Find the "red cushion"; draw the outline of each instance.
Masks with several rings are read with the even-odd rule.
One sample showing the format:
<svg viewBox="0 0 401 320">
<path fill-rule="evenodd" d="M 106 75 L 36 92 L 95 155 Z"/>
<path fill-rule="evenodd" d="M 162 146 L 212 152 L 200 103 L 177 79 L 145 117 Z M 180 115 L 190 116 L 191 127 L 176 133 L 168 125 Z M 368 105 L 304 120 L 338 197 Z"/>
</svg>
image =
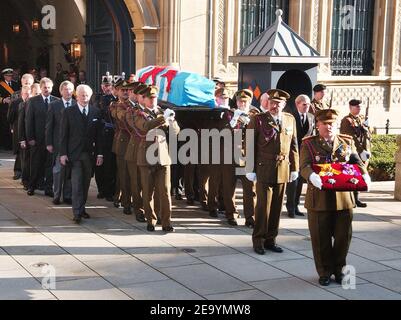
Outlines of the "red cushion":
<svg viewBox="0 0 401 320">
<path fill-rule="evenodd" d="M 312 165 L 312 169 L 320 176 L 323 184 L 322 190 L 345 191 L 367 191 L 367 185 L 363 179 L 361 172 L 358 166 L 352 164 L 333 163 L 329 164 L 316 164 Z"/>
</svg>

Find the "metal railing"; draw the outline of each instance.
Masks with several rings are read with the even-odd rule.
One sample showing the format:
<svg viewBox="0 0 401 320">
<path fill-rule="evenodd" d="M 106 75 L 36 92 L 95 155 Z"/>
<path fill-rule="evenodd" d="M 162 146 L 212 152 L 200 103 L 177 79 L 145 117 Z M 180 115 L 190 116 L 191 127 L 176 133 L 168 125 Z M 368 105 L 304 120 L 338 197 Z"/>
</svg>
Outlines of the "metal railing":
<svg viewBox="0 0 401 320">
<path fill-rule="evenodd" d="M 272 24 L 275 22 L 276 17 L 275 13 L 277 9 L 282 9 L 284 13 L 282 18 L 287 24 L 288 22 L 289 0 L 241 0 L 242 5 L 241 12 L 241 48 L 245 47 Z"/>
<path fill-rule="evenodd" d="M 331 64 L 332 74 L 335 76 L 360 75 L 371 75 L 374 66 L 372 54 L 373 29 L 375 0 L 334 0 L 333 7 L 332 45 L 331 56 Z"/>
</svg>

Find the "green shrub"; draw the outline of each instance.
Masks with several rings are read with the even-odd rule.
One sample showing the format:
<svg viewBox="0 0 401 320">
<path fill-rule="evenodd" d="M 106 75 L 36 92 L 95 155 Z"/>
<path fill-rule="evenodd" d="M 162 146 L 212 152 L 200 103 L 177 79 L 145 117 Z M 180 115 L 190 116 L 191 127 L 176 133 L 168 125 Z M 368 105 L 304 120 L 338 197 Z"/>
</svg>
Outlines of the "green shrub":
<svg viewBox="0 0 401 320">
<path fill-rule="evenodd" d="M 372 140 L 372 157 L 369 163 L 369 172 L 373 181 L 390 181 L 395 179 L 395 154 L 398 148 L 396 142 L 396 135 L 373 135 Z"/>
</svg>

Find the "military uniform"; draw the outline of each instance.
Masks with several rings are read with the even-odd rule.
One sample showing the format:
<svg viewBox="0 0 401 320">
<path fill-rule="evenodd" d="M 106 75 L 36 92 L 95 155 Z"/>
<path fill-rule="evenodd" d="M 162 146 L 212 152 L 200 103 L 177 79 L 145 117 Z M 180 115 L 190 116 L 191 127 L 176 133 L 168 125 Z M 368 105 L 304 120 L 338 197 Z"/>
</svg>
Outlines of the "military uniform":
<svg viewBox="0 0 401 320">
<path fill-rule="evenodd" d="M 340 128 L 340 132 L 347 135 L 352 136 L 357 151 L 367 168 L 371 152 L 371 133 L 369 127 L 365 123 L 365 118 L 363 115 L 359 115 L 355 116 L 350 113 L 350 114 L 342 119 Z M 354 193 L 356 205 L 359 207 L 365 207 L 368 205 L 359 200 L 359 192 L 355 191 Z M 359 106 L 362 101 L 354 99 L 349 102 L 350 106 Z"/>
<path fill-rule="evenodd" d="M 7 116 L 9 105 L 10 104 L 5 102 L 6 98 L 11 98 L 14 94 L 19 88 L 18 83 L 11 81 L 8 83 L 2 79 L 0 82 L 0 146 L 8 150 L 12 149 L 12 140 L 10 126 L 9 122 L 7 120 Z M 4 69 L 1 73 L 2 76 L 14 74 L 12 69 Z"/>
<path fill-rule="evenodd" d="M 127 163 L 125 157 L 130 139 L 130 132 L 128 129 L 126 121 L 126 115 L 131 107 L 129 101 L 121 101 L 113 103 L 111 108 L 112 110 L 111 114 L 115 121 L 116 127 L 118 128 L 115 140 L 115 146 L 114 151 L 116 155 L 117 163 L 117 174 L 119 178 L 119 184 L 121 192 L 121 203 L 124 209 L 124 214 L 131 214 L 131 189 Z M 125 88 L 130 84 L 125 81 L 121 81 L 116 87 L 119 89 Z"/>
<path fill-rule="evenodd" d="M 319 101 L 314 98 L 311 103 L 310 110 L 309 108 L 309 113 L 316 115 L 316 112 L 320 110 L 324 110 L 329 109 L 332 107 L 329 105 L 324 101 L 323 100 Z M 317 84 L 313 89 L 314 93 L 320 92 L 326 90 L 326 86 L 321 84 Z"/>
<path fill-rule="evenodd" d="M 261 113 L 252 118 L 247 128 L 254 130 L 255 165 L 256 179 L 256 191 L 257 199 L 255 211 L 255 225 L 252 237 L 254 250 L 259 254 L 264 254 L 264 248 L 280 253 L 282 249 L 276 246 L 276 238 L 278 234 L 279 222 L 285 193 L 286 185 L 289 181 L 291 172 L 297 172 L 299 167 L 299 158 L 297 144 L 296 126 L 295 119 L 291 114 L 283 113 L 279 125 L 269 112 Z M 277 102 L 288 100 L 289 96 L 286 92 L 279 90 L 268 90 L 269 99 Z"/>
<path fill-rule="evenodd" d="M 128 171 L 130 179 L 131 193 L 133 204 L 134 212 L 136 216 L 138 221 L 144 222 L 144 209 L 142 193 L 141 179 L 140 172 L 139 168 L 137 164 L 137 158 L 139 146 L 142 140 L 147 137 L 137 130 L 134 123 L 135 114 L 144 110 L 143 106 L 141 106 L 137 103 L 130 101 L 131 106 L 126 113 L 125 117 L 125 121 L 128 129 L 130 133 L 130 138 L 125 155 L 125 159 L 127 162 Z M 142 90 L 148 87 L 145 85 L 137 85 L 134 89 L 135 94 L 139 94 Z"/>
<path fill-rule="evenodd" d="M 159 202 L 160 206 L 161 223 L 164 231 L 173 231 L 171 224 L 171 177 L 170 170 L 171 160 L 167 141 L 167 137 L 160 134 L 152 129 L 157 129 L 165 131 L 172 130 L 174 134 L 178 134 L 180 130 L 179 126 L 175 120 L 170 122 L 168 127 L 160 106 L 151 110 L 147 108 L 135 113 L 134 118 L 134 125 L 142 137 L 144 137 L 148 134 L 155 138 L 153 141 L 146 141 L 146 139 L 142 138 L 138 148 L 137 163 L 140 170 L 143 194 L 144 209 L 148 225 L 148 231 L 154 231 L 154 227 L 157 221 L 157 216 L 154 209 L 155 204 L 152 205 L 152 200 Z M 146 155 L 149 147 L 155 147 L 155 143 L 157 147 L 157 164 L 149 163 Z M 147 97 L 157 97 L 158 93 L 157 87 L 151 86 L 143 94 Z M 158 201 L 153 195 L 158 194 Z"/>
<path fill-rule="evenodd" d="M 346 259 L 352 235 L 352 211 L 355 204 L 352 192 L 321 191 L 311 183 L 311 174 L 313 173 L 312 164 L 321 164 L 337 162 L 348 162 L 351 156 L 358 160 L 358 164 L 363 174 L 367 173 L 366 169 L 356 153 L 356 150 L 352 139 L 350 136 L 339 134 L 334 139 L 332 145 L 319 135 L 305 138 L 304 138 L 301 150 L 300 158 L 301 166 L 301 174 L 304 179 L 308 181 L 308 186 L 305 201 L 305 207 L 308 212 L 308 220 L 316 268 L 322 285 L 328 285 L 330 277 L 333 273 L 338 277 L 340 277 L 342 269 L 346 264 Z M 337 116 L 337 112 L 333 110 L 322 111 L 317 113 L 317 121 L 328 121 L 335 120 Z M 334 243 L 331 241 L 334 237 Z"/>
</svg>

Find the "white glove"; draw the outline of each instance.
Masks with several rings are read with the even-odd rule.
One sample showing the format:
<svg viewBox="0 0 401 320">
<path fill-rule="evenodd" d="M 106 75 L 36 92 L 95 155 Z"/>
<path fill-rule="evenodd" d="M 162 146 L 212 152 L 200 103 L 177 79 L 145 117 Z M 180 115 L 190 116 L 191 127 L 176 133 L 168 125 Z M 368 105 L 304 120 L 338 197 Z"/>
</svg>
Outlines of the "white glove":
<svg viewBox="0 0 401 320">
<path fill-rule="evenodd" d="M 364 125 L 368 127 L 369 125 L 369 120 L 368 119 L 364 121 L 363 124 Z"/>
<path fill-rule="evenodd" d="M 236 109 L 234 113 L 234 118 L 238 119 L 243 113 L 244 115 L 244 112 L 242 110 L 238 109 Z"/>
<path fill-rule="evenodd" d="M 372 182 L 370 177 L 369 174 L 366 174 L 362 175 L 362 176 L 364 180 L 367 185 L 368 190 L 367 190 L 369 193 L 371 186 L 371 184 Z"/>
<path fill-rule="evenodd" d="M 257 173 L 247 173 L 246 176 L 247 179 L 252 182 L 256 182 L 257 179 L 256 174 Z"/>
<path fill-rule="evenodd" d="M 322 190 L 322 188 L 323 184 L 319 175 L 314 172 L 310 175 L 309 180 L 312 184 L 314 186 L 320 190 Z"/>
<path fill-rule="evenodd" d="M 293 172 L 291 172 L 290 175 L 290 182 L 296 181 L 297 180 L 299 176 L 299 172 L 295 171 Z"/>
<path fill-rule="evenodd" d="M 166 109 L 164 112 L 164 116 L 163 114 L 165 121 L 171 120 L 170 119 L 174 120 L 175 114 L 175 112 L 174 111 L 170 109 Z"/>
<path fill-rule="evenodd" d="M 368 153 L 365 149 L 360 155 L 361 160 L 365 162 L 370 159 L 371 155 L 369 151 Z"/>
<path fill-rule="evenodd" d="M 247 115 L 246 117 L 244 113 L 243 116 L 240 117 L 242 121 L 245 125 L 248 125 L 250 123 L 250 119 Z"/>
</svg>

